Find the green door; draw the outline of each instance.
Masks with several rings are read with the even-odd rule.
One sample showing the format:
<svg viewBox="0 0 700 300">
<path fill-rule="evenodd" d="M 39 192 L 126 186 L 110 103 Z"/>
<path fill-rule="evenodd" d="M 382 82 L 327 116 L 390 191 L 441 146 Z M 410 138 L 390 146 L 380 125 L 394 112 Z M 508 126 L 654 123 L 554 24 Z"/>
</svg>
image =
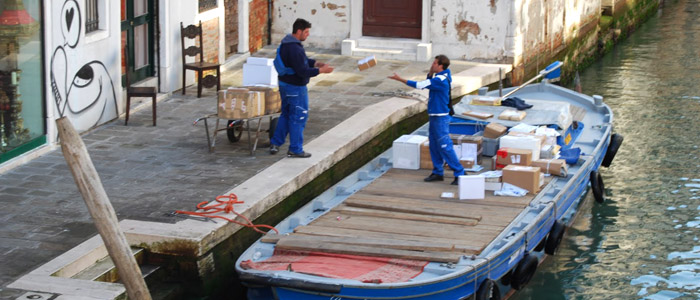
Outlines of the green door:
<svg viewBox="0 0 700 300">
<path fill-rule="evenodd" d="M 133 83 L 154 75 L 154 53 L 152 48 L 154 32 L 153 16 L 154 12 L 154 0 L 121 0 L 121 18 L 122 48 L 125 44 L 129 45 L 127 49 L 129 56 L 128 66 L 126 66 L 124 57 L 122 57 L 122 74 L 128 70 L 130 71 L 130 80 Z"/>
</svg>

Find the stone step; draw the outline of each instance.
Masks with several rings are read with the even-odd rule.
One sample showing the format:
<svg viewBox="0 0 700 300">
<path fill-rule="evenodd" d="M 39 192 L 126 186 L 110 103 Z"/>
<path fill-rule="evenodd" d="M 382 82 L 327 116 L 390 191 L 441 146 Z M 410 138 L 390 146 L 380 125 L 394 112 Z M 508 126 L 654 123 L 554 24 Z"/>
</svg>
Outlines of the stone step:
<svg viewBox="0 0 700 300">
<path fill-rule="evenodd" d="M 416 50 L 390 49 L 385 48 L 383 49 L 357 48 L 356 48 L 352 51 L 352 56 L 356 56 L 365 57 L 374 55 L 378 59 L 393 60 L 416 61 Z"/>
<path fill-rule="evenodd" d="M 359 48 L 382 49 L 390 49 L 413 50 L 414 52 L 420 42 L 422 41 L 414 39 L 392 38 L 363 37 L 356 39 L 356 47 Z"/>
<path fill-rule="evenodd" d="M 108 255 L 96 261 L 95 263 L 79 272 L 70 278 L 94 281 L 109 282 L 116 282 L 119 280 L 114 263 Z M 140 266 L 143 262 L 144 250 L 140 248 L 132 248 L 132 253 L 136 259 L 137 262 Z"/>
</svg>

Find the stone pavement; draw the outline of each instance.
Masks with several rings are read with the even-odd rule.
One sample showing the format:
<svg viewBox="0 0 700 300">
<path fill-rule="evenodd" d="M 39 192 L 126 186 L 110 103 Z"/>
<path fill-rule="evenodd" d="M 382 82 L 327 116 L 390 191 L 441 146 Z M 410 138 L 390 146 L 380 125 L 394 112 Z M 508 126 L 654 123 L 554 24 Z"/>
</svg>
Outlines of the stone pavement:
<svg viewBox="0 0 700 300">
<path fill-rule="evenodd" d="M 165 223 L 174 223 L 183 219 L 169 214 L 175 210 L 194 210 L 196 203 L 209 201 L 239 185 L 285 156 L 267 154 L 269 141 L 265 132 L 254 156 L 249 155 L 246 133 L 238 143 L 229 143 L 224 134 L 218 135 L 216 153 L 208 153 L 203 123 L 193 126 L 194 119 L 216 112 L 216 93 L 207 89 L 202 98 L 196 98 L 195 88 L 190 88 L 187 96 L 177 92 L 158 103 L 158 127 L 151 126 L 150 104 L 146 103 L 133 110 L 128 127 L 123 125 L 123 116 L 82 135 L 106 191 L 120 220 L 126 219 Z M 15 299 L 24 292 L 6 288 L 9 283 L 95 235 L 96 231 L 59 148 L 27 163 L 0 174 L 0 203 L 3 207 L 0 216 L 0 299 Z M 411 89 L 386 78 L 394 72 L 415 79 L 422 79 L 430 63 L 395 61 L 380 61 L 376 67 L 360 73 L 356 67 L 357 58 L 340 56 L 337 50 L 306 49 L 309 56 L 337 67 L 332 74 L 323 74 L 312 79 L 309 85 L 310 107 L 309 119 L 305 132 L 306 144 L 367 106 L 389 97 L 375 97 L 372 93 Z M 242 81 L 242 66 L 238 65 L 223 75 L 223 86 L 239 86 Z M 451 67 L 453 74 L 474 67 L 467 62 L 453 62 Z M 275 48 L 267 47 L 253 56 L 273 57 Z M 363 130 L 362 124 L 357 124 L 357 130 Z M 286 145 L 279 152 L 286 153 Z"/>
</svg>

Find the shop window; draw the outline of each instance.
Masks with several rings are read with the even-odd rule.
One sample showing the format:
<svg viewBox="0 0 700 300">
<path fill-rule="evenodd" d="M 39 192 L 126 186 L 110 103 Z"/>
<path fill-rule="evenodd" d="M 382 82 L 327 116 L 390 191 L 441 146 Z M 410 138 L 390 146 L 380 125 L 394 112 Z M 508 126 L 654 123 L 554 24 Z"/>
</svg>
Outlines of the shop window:
<svg viewBox="0 0 700 300">
<path fill-rule="evenodd" d="M 45 128 L 45 117 L 44 90 L 38 87 L 43 87 L 42 61 L 41 20 L 41 5 L 40 0 L 0 0 L 0 163 L 4 162 L 41 145 L 46 143 Z"/>
</svg>

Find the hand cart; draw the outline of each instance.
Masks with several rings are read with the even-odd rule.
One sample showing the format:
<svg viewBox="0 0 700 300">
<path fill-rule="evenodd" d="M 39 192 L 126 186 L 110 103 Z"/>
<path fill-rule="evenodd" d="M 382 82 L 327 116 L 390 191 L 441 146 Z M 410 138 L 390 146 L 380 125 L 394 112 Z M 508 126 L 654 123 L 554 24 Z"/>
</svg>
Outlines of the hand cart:
<svg viewBox="0 0 700 300">
<path fill-rule="evenodd" d="M 219 131 L 226 130 L 229 141 L 233 143 L 239 141 L 245 126 L 248 136 L 248 144 L 250 152 L 250 155 L 254 155 L 259 138 L 263 119 L 265 118 L 269 118 L 269 137 L 272 138 L 280 113 L 276 113 L 272 114 L 264 115 L 250 118 L 234 120 L 227 119 L 227 126 L 223 128 L 219 128 L 219 123 L 222 118 L 218 117 L 218 114 L 213 114 L 202 117 L 195 120 L 193 125 L 197 125 L 199 121 L 204 121 L 206 135 L 209 152 L 214 152 L 215 148 L 216 138 Z M 208 122 L 209 118 L 216 118 L 216 124 L 212 136 L 210 137 Z M 250 121 L 257 121 L 257 127 L 255 130 L 255 137 L 253 141 L 251 138 Z"/>
</svg>

